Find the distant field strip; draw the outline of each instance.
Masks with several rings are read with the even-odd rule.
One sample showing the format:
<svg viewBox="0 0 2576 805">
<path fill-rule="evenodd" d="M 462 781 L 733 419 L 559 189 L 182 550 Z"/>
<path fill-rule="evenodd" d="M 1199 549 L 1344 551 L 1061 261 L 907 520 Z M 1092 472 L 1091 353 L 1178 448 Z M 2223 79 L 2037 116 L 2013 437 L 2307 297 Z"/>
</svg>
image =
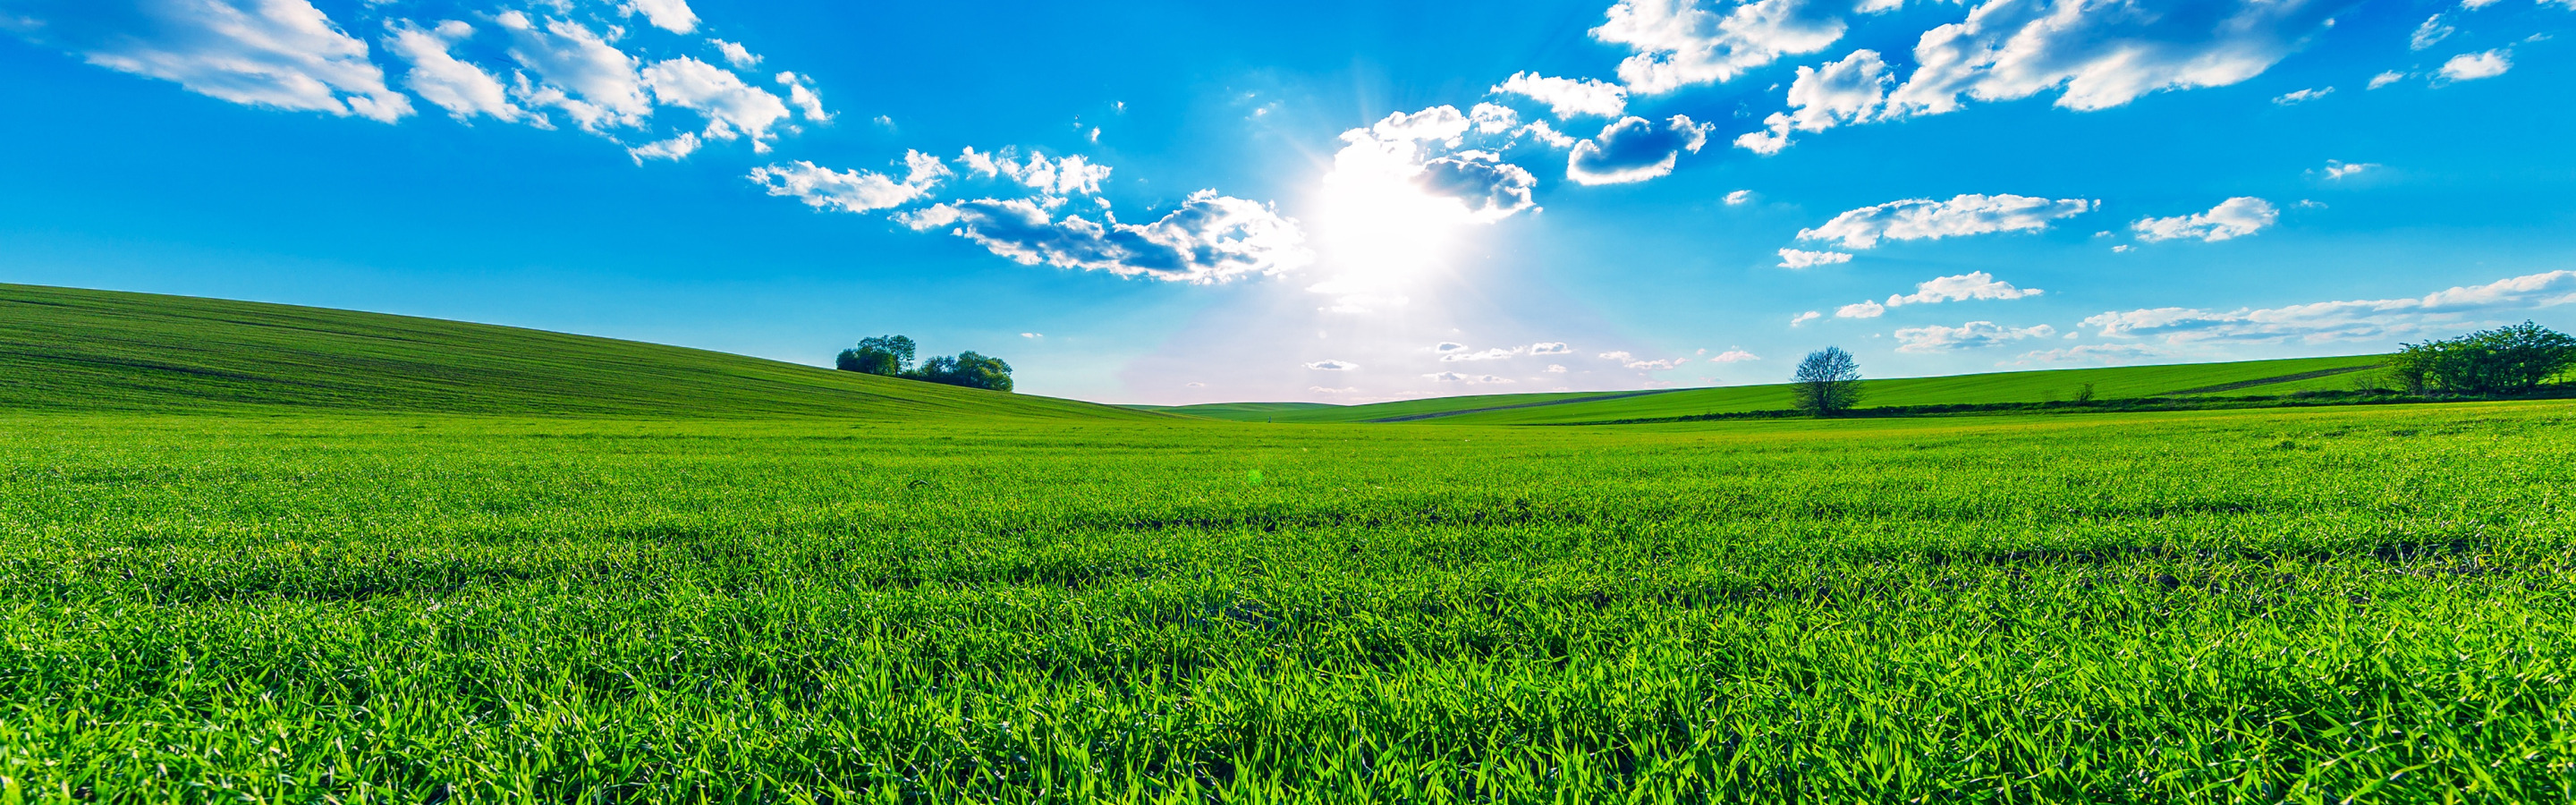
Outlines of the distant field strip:
<svg viewBox="0 0 2576 805">
<path fill-rule="evenodd" d="M 1467 414 L 1547 406 L 1606 401 L 1666 393 L 1674 390 L 1649 390 L 1642 391 L 1554 400 L 1549 400 L 1507 405 L 1426 413 L 1364 420 L 1369 423 L 1400 423 Z"/>
<path fill-rule="evenodd" d="M 2364 365 L 2331 368 L 2300 373 L 2168 392 L 2172 396 L 2209 394 L 2316 379 L 2376 369 L 2385 368 L 2386 364 Z"/>
</svg>

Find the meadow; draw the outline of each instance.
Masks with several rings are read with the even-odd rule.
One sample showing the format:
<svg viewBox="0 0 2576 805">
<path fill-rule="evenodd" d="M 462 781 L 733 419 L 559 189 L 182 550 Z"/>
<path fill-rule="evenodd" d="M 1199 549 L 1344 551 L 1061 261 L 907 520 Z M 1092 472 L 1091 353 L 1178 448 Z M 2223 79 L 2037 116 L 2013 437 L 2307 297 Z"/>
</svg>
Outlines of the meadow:
<svg viewBox="0 0 2576 805">
<path fill-rule="evenodd" d="M 2576 797 L 2576 406 L 2529 402 L 2177 413 L 1723 422 L 1608 428 L 1268 425 L 1182 420 L 698 420 L 401 413 L 0 414 L 0 802 L 2543 802 Z"/>
</svg>

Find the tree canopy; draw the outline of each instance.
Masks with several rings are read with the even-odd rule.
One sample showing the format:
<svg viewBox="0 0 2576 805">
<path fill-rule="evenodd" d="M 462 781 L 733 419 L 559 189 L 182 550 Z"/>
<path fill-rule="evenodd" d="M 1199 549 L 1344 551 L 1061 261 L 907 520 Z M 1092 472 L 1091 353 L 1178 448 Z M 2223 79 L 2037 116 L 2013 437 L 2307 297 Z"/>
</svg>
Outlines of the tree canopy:
<svg viewBox="0 0 2576 805">
<path fill-rule="evenodd" d="M 2576 366 L 2576 338 L 2527 321 L 2522 324 L 2476 332 L 2454 338 L 2403 345 L 2392 370 L 2411 392 L 2474 395 L 2523 394 Z"/>
<path fill-rule="evenodd" d="M 901 334 L 867 338 L 836 356 L 836 367 L 841 370 L 1004 392 L 1013 391 L 1010 365 L 1001 359 L 966 350 L 955 356 L 934 356 L 914 366 L 917 347 L 914 341 Z"/>
<path fill-rule="evenodd" d="M 1831 346 L 1808 354 L 1800 363 L 1793 376 L 1792 391 L 1798 409 L 1817 416 L 1829 416 L 1849 410 L 1861 400 L 1861 376 L 1856 359 L 1846 351 Z"/>
</svg>

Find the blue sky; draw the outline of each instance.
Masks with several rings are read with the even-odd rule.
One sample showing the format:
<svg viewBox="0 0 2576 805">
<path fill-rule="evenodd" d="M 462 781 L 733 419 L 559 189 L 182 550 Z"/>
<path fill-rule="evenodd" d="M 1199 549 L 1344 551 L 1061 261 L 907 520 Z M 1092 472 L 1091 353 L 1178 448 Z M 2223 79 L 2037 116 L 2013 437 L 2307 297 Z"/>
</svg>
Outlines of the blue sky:
<svg viewBox="0 0 2576 805">
<path fill-rule="evenodd" d="M 858 337 L 904 332 L 935 353 L 972 349 L 1011 360 L 1024 391 L 1119 402 L 1364 401 L 1438 395 L 1775 382 L 1810 348 L 1842 345 L 1874 376 L 2353 353 L 2525 318 L 2576 330 L 2576 112 L 2565 102 L 2576 2 L 2078 0 L 1495 3 L 1401 8 L 1386 3 L 986 5 L 687 0 L 0 0 L 0 281 L 217 296 L 426 315 L 671 343 L 818 364 Z"/>
</svg>

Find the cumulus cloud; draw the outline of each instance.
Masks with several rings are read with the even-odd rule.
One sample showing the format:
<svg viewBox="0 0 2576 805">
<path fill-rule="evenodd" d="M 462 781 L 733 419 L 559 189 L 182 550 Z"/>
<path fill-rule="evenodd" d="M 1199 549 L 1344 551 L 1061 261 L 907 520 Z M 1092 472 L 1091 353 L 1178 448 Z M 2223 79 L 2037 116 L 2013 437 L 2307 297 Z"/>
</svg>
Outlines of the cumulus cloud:
<svg viewBox="0 0 2576 805">
<path fill-rule="evenodd" d="M 1492 360 L 1513 357 L 1523 354 L 1525 348 L 1502 348 L 1498 347 L 1476 352 L 1460 351 L 1450 352 L 1442 355 L 1440 360 L 1444 362 Z"/>
<path fill-rule="evenodd" d="M 2273 98 L 2272 102 L 2277 105 L 2290 106 L 2321 98 L 2334 92 L 2334 88 L 2330 86 L 2320 89 L 2311 88 L 2293 91 Z"/>
<path fill-rule="evenodd" d="M 1676 115 L 1661 124 L 1637 117 L 1627 117 L 1607 126 L 1593 139 L 1576 142 L 1570 155 L 1567 174 L 1569 179 L 1587 185 L 1639 182 L 1670 174 L 1681 152 L 1695 153 L 1705 144 L 1707 133 L 1714 125 L 1696 124 L 1687 116 Z"/>
<path fill-rule="evenodd" d="M 494 17 L 513 36 L 509 55 L 538 78 L 532 81 L 522 74 L 513 94 L 530 106 L 560 108 L 582 129 L 598 133 L 613 128 L 638 126 L 652 111 L 638 62 L 577 22 L 550 19 L 541 27 L 523 13 L 512 9 Z"/>
<path fill-rule="evenodd" d="M 1723 199 L 1724 203 L 1729 206 L 1739 206 L 1751 202 L 1755 195 L 1752 191 L 1740 189 L 1729 192 Z"/>
<path fill-rule="evenodd" d="M 1716 363 L 1733 363 L 1762 360 L 1759 356 L 1741 349 L 1730 349 L 1712 357 L 1710 361 Z"/>
<path fill-rule="evenodd" d="M 1531 345 L 1528 349 L 1529 354 L 1541 355 L 1571 354 L 1572 350 L 1567 344 L 1560 342 L 1539 342 Z"/>
<path fill-rule="evenodd" d="M 1791 326 L 1796 327 L 1801 325 L 1808 321 L 1814 320 L 1822 317 L 1824 315 L 1817 311 L 1807 311 L 1794 316 L 1791 320 Z"/>
<path fill-rule="evenodd" d="M 425 30 L 406 19 L 387 24 L 391 35 L 384 41 L 388 48 L 413 65 L 403 80 L 408 89 L 462 121 L 477 115 L 487 115 L 507 123 L 527 118 L 527 113 L 509 100 L 507 87 L 495 77 L 479 67 L 455 58 L 449 48 L 472 35 L 472 26 L 452 19 Z"/>
<path fill-rule="evenodd" d="M 1578 142 L 1576 138 L 1556 131 L 1545 120 L 1538 120 L 1523 127 L 1516 133 L 1527 135 L 1549 148 L 1557 150 L 1571 149 Z"/>
<path fill-rule="evenodd" d="M 1491 134 L 1489 123 L 1508 125 L 1508 110 L 1479 105 L 1476 118 L 1459 112 L 1455 107 L 1444 105 L 1410 113 L 1394 113 L 1369 127 L 1346 130 L 1340 138 L 1346 144 L 1335 156 L 1335 167 L 1325 182 L 1338 193 L 1374 198 L 1407 197 L 1428 205 L 1423 211 L 1460 223 L 1492 223 L 1536 208 L 1533 192 L 1537 180 L 1527 169 L 1506 162 L 1494 151 L 1463 148 L 1470 130 Z"/>
<path fill-rule="evenodd" d="M 2051 221 L 2089 212 L 2098 202 L 2081 199 L 2048 200 L 2044 198 L 2002 194 L 1992 196 L 1964 194 L 1943 202 L 1930 199 L 1907 199 L 1846 211 L 1817 228 L 1803 229 L 1796 235 L 1800 240 L 1839 241 L 1843 248 L 1866 249 L 1874 247 L 1882 238 L 1900 240 L 1929 239 L 2010 231 L 2044 231 Z"/>
<path fill-rule="evenodd" d="M 803 161 L 754 169 L 748 178 L 765 187 L 770 195 L 795 197 L 811 207 L 857 213 L 902 206 L 920 198 L 951 172 L 937 158 L 915 151 L 906 153 L 908 176 L 901 182 L 876 172 L 836 171 Z"/>
<path fill-rule="evenodd" d="M 2329 160 L 2323 171 L 2325 177 L 2331 180 L 2339 180 L 2379 166 L 2375 163 L 2347 163 L 2335 160 Z"/>
<path fill-rule="evenodd" d="M 1478 133 L 1488 135 L 1508 134 L 1519 125 L 1518 113 L 1511 108 L 1490 103 L 1477 103 L 1468 114 L 1471 128 Z"/>
<path fill-rule="evenodd" d="M 1989 347 L 2024 339 L 2055 336 L 2056 329 L 2045 324 L 2024 328 L 2014 328 L 2001 326 L 1989 321 L 1973 321 L 1957 327 L 1933 326 L 1897 329 L 1893 334 L 1899 343 L 1897 351 L 1908 353 L 1942 353 Z"/>
<path fill-rule="evenodd" d="M 1052 160 L 1042 154 L 1031 154 L 1025 162 L 1018 158 L 1015 148 L 1006 147 L 994 152 L 979 152 L 968 146 L 957 160 L 972 174 L 1011 179 L 1037 192 L 1052 196 L 1096 196 L 1112 171 L 1109 167 L 1092 163 L 1079 154 Z"/>
<path fill-rule="evenodd" d="M 1623 368 L 1650 371 L 1660 371 L 1674 368 L 1688 360 L 1683 358 L 1651 360 L 1640 359 L 1627 351 L 1612 351 L 1599 354 L 1599 358 L 1615 361 L 1621 364 Z"/>
<path fill-rule="evenodd" d="M 1056 219 L 1037 203 L 1025 199 L 960 201 L 935 205 L 899 218 L 917 232 L 946 228 L 954 235 L 976 242 L 995 254 L 1024 264 L 1106 271 L 1115 275 L 1214 285 L 1250 276 L 1276 274 L 1304 266 L 1312 259 L 1297 221 L 1279 216 L 1269 205 L 1201 190 L 1159 221 L 1146 224 L 1124 224 L 1105 214 L 1103 222 L 1093 222 L 1075 214 Z"/>
<path fill-rule="evenodd" d="M 2297 341 L 2309 343 L 2386 338 L 2433 330 L 2454 329 L 2487 316 L 2576 303 L 2576 271 L 2559 270 L 2504 279 L 2483 285 L 2455 287 L 2414 298 L 2317 302 L 2273 308 L 2220 311 L 2173 307 L 2102 313 L 2084 320 L 2083 326 L 2098 328 L 2103 336 L 2125 338 L 2153 337 L 2171 345 L 2198 342 L 2266 342 Z"/>
<path fill-rule="evenodd" d="M 1357 364 L 1339 360 L 1328 359 L 1304 364 L 1304 368 L 1321 371 L 1351 371 L 1360 368 Z"/>
<path fill-rule="evenodd" d="M 2064 348 L 2027 352 L 2017 357 L 2013 363 L 2017 365 L 2048 364 L 2084 364 L 2115 365 L 2147 359 L 2168 357 L 2171 353 L 2167 350 L 2144 344 L 2128 343 L 2110 343 L 2106 344 L 2085 344 Z"/>
<path fill-rule="evenodd" d="M 1818 52 L 1840 39 L 1847 27 L 1825 4 L 1808 0 L 1753 0 L 1720 13 L 1697 0 L 1621 0 L 1608 10 L 1606 22 L 1590 31 L 1593 37 L 1603 42 L 1628 46 L 1634 54 L 1621 62 L 1617 73 L 1632 92 L 1654 95 L 1697 84 L 1727 81 L 1750 69 L 1771 64 L 1783 56 Z"/>
<path fill-rule="evenodd" d="M 706 139 L 727 141 L 740 137 L 750 137 L 755 154 L 769 151 L 767 140 L 776 138 L 770 129 L 791 114 L 781 99 L 766 91 L 749 85 L 729 71 L 686 56 L 656 63 L 643 69 L 639 76 L 660 103 L 696 111 L 708 121 L 700 135 Z"/>
<path fill-rule="evenodd" d="M 1818 265 L 1848 263 L 1854 256 L 1848 253 L 1829 251 L 1812 251 L 1789 248 L 1782 248 L 1776 252 L 1781 259 L 1780 267 L 1795 269 L 1802 269 Z"/>
<path fill-rule="evenodd" d="M 1502 83 L 1489 88 L 1491 93 L 1520 95 L 1549 106 L 1552 113 L 1560 119 L 1582 116 L 1619 117 L 1624 113 L 1628 91 L 1618 85 L 1591 79 L 1576 80 L 1558 77 L 1545 77 L 1533 72 L 1518 72 Z"/>
<path fill-rule="evenodd" d="M 753 53 L 744 45 L 721 39 L 710 39 L 709 43 L 715 46 L 728 63 L 739 69 L 747 69 L 757 66 L 763 57 Z"/>
<path fill-rule="evenodd" d="M 1879 57 L 1856 63 L 1861 52 L 1800 79 L 1813 83 L 1809 95 L 1790 99 L 1795 110 L 1766 118 L 1766 131 L 1749 133 L 1736 141 L 1745 148 L 1770 153 L 1788 145 L 1789 132 L 1955 112 L 1971 101 L 2010 101 L 2056 90 L 2058 107 L 2082 111 L 2116 108 L 2150 92 L 2231 85 L 2259 75 L 2330 25 L 2333 17 L 2358 1 L 2274 2 L 2267 0 L 2143 0 L 2115 3 L 2098 0 L 1988 0 L 1975 6 L 1964 21 L 1940 26 L 1922 34 L 1913 49 L 1914 71 L 1901 83 L 1879 95 L 1880 77 L 1868 69 Z"/>
<path fill-rule="evenodd" d="M 1457 372 L 1443 372 L 1426 374 L 1422 377 L 1436 382 L 1474 384 L 1508 384 L 1516 381 L 1490 374 L 1482 375 L 1470 375 Z"/>
<path fill-rule="evenodd" d="M 2276 223 L 2278 219 L 2278 210 L 2266 200 L 2252 197 L 2233 197 L 2222 202 L 2208 212 L 2168 218 L 2145 218 L 2132 223 L 2132 228 L 2141 240 L 2151 242 L 2183 238 L 2198 238 L 2211 243 L 2253 234 Z"/>
<path fill-rule="evenodd" d="M 1839 307 L 1834 315 L 1838 318 L 1875 318 L 1884 314 L 1886 306 L 1873 302 L 1864 301 Z"/>
<path fill-rule="evenodd" d="M 1467 151 L 1424 161 L 1416 183 L 1431 194 L 1456 199 L 1465 206 L 1469 219 L 1481 222 L 1494 221 L 1536 207 L 1533 192 L 1537 180 L 1527 169 L 1501 161 L 1498 154 L 1482 151 Z"/>
<path fill-rule="evenodd" d="M 2409 46 L 2411 50 L 2421 51 L 2431 47 L 2454 33 L 2456 29 L 2445 22 L 2445 15 L 2437 13 L 2418 26 L 2410 36 Z"/>
<path fill-rule="evenodd" d="M 687 5 L 687 0 L 629 0 L 620 7 L 625 14 L 642 14 L 651 25 L 678 34 L 690 34 L 696 29 L 699 19 Z"/>
<path fill-rule="evenodd" d="M 1766 130 L 1743 134 L 1734 141 L 1737 146 L 1762 154 L 1775 154 L 1789 145 L 1792 131 L 1819 132 L 1835 126 L 1866 122 L 1882 108 L 1893 79 L 1879 53 L 1861 49 L 1843 59 L 1820 68 L 1801 66 L 1787 96 L 1793 111 L 1774 113 L 1765 118 Z"/>
<path fill-rule="evenodd" d="M 117 8 L 94 19 L 74 16 L 25 27 L 29 38 L 75 52 L 91 64 L 133 74 L 171 81 L 192 92 L 239 104 L 358 117 L 389 123 L 414 113 L 409 97 L 387 87 L 383 71 L 370 61 L 368 44 L 347 34 L 307 0 L 199 0 L 184 2 L 105 2 Z"/>
<path fill-rule="evenodd" d="M 628 148 L 627 152 L 639 165 L 646 159 L 680 160 L 685 158 L 700 148 L 704 142 L 694 133 L 684 132 L 674 137 Z"/>
<path fill-rule="evenodd" d="M 794 72 L 781 72 L 775 76 L 775 81 L 789 91 L 789 103 L 801 110 L 806 120 L 814 122 L 826 122 L 832 117 L 824 108 L 818 94 L 809 86 L 810 82 Z M 881 125 L 892 127 L 892 119 L 882 114 L 875 119 Z"/>
<path fill-rule="evenodd" d="M 1978 271 L 1960 275 L 1942 277 L 1917 284 L 1915 293 L 1906 295 L 1891 295 L 1886 304 L 1891 307 L 1912 304 L 1927 304 L 1951 301 L 1980 300 L 2009 300 L 2041 295 L 2043 290 L 2018 288 L 2010 283 L 1998 280 L 1986 272 Z"/>
<path fill-rule="evenodd" d="M 2480 52 L 2461 54 L 2446 61 L 2439 70 L 2440 76 L 2451 81 L 2464 81 L 2495 77 L 2503 74 L 2511 68 L 2510 52 L 2504 48 Z"/>
</svg>

